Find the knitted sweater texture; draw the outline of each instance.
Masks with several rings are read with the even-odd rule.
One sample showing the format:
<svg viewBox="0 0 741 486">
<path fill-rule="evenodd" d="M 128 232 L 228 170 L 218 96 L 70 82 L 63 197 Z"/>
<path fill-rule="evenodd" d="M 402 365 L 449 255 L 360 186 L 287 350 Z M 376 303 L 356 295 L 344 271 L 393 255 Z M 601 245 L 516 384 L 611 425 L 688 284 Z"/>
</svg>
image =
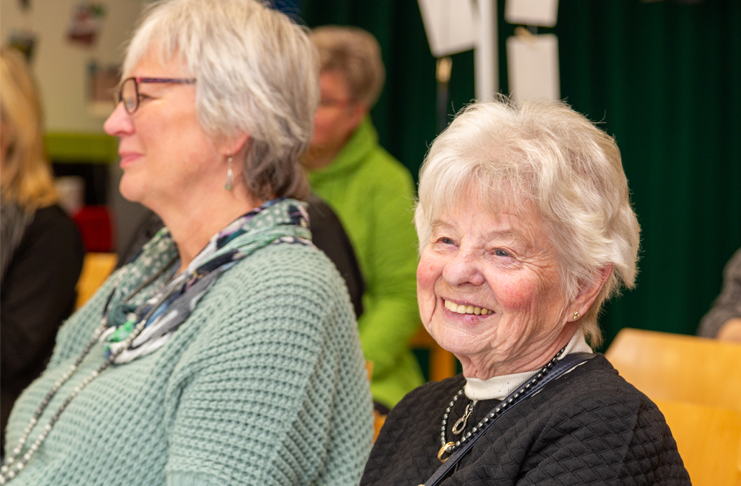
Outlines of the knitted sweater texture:
<svg viewBox="0 0 741 486">
<path fill-rule="evenodd" d="M 327 258 L 314 247 L 287 243 L 263 247 L 225 272 L 162 349 L 126 364 L 112 366 L 87 386 L 70 404 L 23 472 L 10 485 L 218 485 L 356 485 L 371 446 L 372 422 L 370 394 L 352 311 L 342 279 Z M 67 322 L 58 335 L 55 351 L 45 374 L 23 393 L 11 416 L 7 434 L 9 447 L 14 446 L 42 398 L 81 352 L 97 327 L 116 278 L 115 273 L 88 303 Z M 75 386 L 103 362 L 103 345 L 96 344 L 76 374 L 60 389 L 29 438 L 32 442 Z M 149 286 L 162 286 L 161 277 Z"/>
<path fill-rule="evenodd" d="M 356 130 L 346 145 L 329 166 L 307 173 L 313 191 L 329 203 L 340 219 L 353 245 L 365 282 L 363 301 L 364 313 L 358 320 L 361 344 L 366 359 L 374 363 L 371 389 L 374 399 L 392 408 L 405 394 L 424 382 L 417 360 L 408 345 L 411 336 L 419 326 L 419 314 L 416 296 L 417 239 L 412 222 L 414 195 L 414 185 L 409 171 L 378 144 L 378 136 L 370 118 L 366 118 Z"/>
<path fill-rule="evenodd" d="M 488 429 L 458 464 L 453 473 L 441 482 L 441 486 L 572 485 L 690 486 L 690 480 L 664 417 L 653 402 L 623 379 L 601 354 L 550 383 L 537 393 L 511 408 Z M 459 375 L 439 382 L 430 382 L 410 393 L 390 413 L 376 441 L 361 481 L 362 486 L 404 486 L 424 483 L 442 463 L 436 458 L 440 448 L 442 419 L 451 399 L 466 384 L 463 376 Z M 446 428 L 446 440 L 458 441 L 486 416 L 500 401 L 486 400 L 477 402 L 461 436 L 456 437 L 451 430 L 470 401 L 464 398 L 451 406 Z"/>
</svg>

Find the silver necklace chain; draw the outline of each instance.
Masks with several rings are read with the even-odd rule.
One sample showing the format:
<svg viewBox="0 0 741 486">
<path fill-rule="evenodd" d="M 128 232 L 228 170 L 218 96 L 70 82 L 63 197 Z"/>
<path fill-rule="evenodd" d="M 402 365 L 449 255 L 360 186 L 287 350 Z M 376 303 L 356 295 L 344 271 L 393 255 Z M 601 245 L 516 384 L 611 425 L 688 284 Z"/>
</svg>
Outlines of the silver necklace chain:
<svg viewBox="0 0 741 486">
<path fill-rule="evenodd" d="M 514 395 L 500 403 L 493 411 L 489 413 L 470 430 L 456 441 L 448 441 L 446 433 L 449 415 L 454 406 L 458 400 L 464 393 L 464 389 L 459 390 L 448 405 L 443 416 L 440 438 L 441 447 L 437 456 L 442 463 L 446 462 L 449 457 L 442 457 L 446 454 L 451 454 L 461 446 L 477 435 L 488 423 L 499 415 L 517 399 L 522 395 L 528 391 L 544 377 L 564 352 L 567 347 L 564 347 L 541 369 L 531 378 L 522 384 L 520 389 Z M 471 414 L 476 401 L 471 401 L 466 407 L 463 415 L 454 425 L 452 430 L 453 434 L 458 435 L 462 433 L 466 426 L 467 421 Z"/>
<path fill-rule="evenodd" d="M 146 316 L 134 328 L 117 352 L 112 351 L 103 363 L 74 388 L 44 427 L 34 443 L 29 446 L 23 455 L 24 448 L 33 429 L 53 398 L 61 387 L 74 375 L 85 358 L 100 338 L 101 334 L 109 327 L 106 317 L 108 312 L 104 312 L 101 325 L 96 329 L 91 339 L 80 355 L 64 374 L 56 381 L 35 412 L 29 422 L 11 453 L 4 461 L 0 471 L 0 485 L 4 484 L 12 479 L 23 470 L 50 432 L 64 411 L 72 401 L 87 385 L 95 379 L 106 369 L 111 366 L 118 355 L 130 346 L 144 329 L 149 318 L 158 306 L 154 306 Z M 122 300 L 122 302 L 128 301 L 143 288 L 162 274 L 175 260 L 175 258 L 160 271 L 151 277 Z"/>
</svg>

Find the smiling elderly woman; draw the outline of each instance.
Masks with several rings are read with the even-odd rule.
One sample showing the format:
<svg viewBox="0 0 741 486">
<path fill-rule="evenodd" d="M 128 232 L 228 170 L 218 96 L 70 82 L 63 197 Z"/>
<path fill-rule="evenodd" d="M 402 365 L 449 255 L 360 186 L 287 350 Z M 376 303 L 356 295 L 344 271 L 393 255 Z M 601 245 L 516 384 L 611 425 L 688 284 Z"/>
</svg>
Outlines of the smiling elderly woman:
<svg viewBox="0 0 741 486">
<path fill-rule="evenodd" d="M 311 243 L 303 200 L 309 189 L 298 159 L 309 143 L 319 94 L 317 55 L 304 29 L 280 13 L 254 0 L 170 0 L 151 5 L 128 47 L 116 109 L 105 124 L 106 131 L 120 139 L 123 196 L 151 208 L 166 223 L 135 260 L 116 271 L 89 302 L 66 322 L 58 335 L 53 356 L 44 374 L 24 392 L 13 410 L 7 430 L 8 447 L 0 481 L 21 485 L 345 485 L 358 483 L 372 441 L 372 404 L 356 325 L 345 286 L 333 264 Z"/>
<path fill-rule="evenodd" d="M 373 449 L 362 480 L 363 485 L 439 484 L 444 485 L 568 484 L 690 484 L 669 428 L 655 404 L 619 376 L 602 355 L 593 354 L 588 342 L 596 346 L 601 339 L 597 318 L 601 304 L 622 286 L 633 287 L 640 231 L 633 211 L 618 149 L 610 137 L 562 103 L 525 103 L 520 106 L 501 100 L 469 106 L 433 144 L 421 172 L 418 203 L 415 218 L 422 252 L 417 274 L 420 315 L 427 330 L 442 347 L 454 353 L 462 363 L 463 375 L 422 386 L 409 394 L 390 413 Z"/>
</svg>

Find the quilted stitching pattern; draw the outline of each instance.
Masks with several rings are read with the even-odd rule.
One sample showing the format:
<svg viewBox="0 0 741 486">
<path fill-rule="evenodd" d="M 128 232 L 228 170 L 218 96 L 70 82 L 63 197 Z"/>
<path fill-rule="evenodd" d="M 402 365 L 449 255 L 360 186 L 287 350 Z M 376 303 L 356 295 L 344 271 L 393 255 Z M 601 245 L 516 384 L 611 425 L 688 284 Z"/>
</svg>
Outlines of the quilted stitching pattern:
<svg viewBox="0 0 741 486">
<path fill-rule="evenodd" d="M 540 392 L 503 415 L 461 462 L 454 474 L 442 482 L 443 486 L 526 485 L 534 484 L 565 485 L 690 485 L 690 480 L 662 414 L 648 398 L 622 379 L 603 356 L 599 356 L 549 385 Z M 431 476 L 440 464 L 436 457 L 440 444 L 440 428 L 443 413 L 454 394 L 463 386 L 464 378 L 460 375 L 438 383 L 429 383 L 413 391 L 393 409 L 380 433 L 365 469 L 361 485 L 419 485 Z M 468 426 L 468 430 L 495 405 L 496 401 L 484 401 L 477 404 Z M 458 400 L 450 415 L 449 427 L 459 418 L 468 400 Z"/>
</svg>

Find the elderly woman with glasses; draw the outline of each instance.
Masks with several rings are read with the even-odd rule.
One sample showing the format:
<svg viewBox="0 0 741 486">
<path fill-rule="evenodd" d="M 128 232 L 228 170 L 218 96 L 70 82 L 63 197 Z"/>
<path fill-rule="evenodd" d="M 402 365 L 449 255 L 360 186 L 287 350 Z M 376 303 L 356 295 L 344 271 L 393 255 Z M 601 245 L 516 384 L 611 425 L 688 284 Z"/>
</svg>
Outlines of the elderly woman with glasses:
<svg viewBox="0 0 741 486">
<path fill-rule="evenodd" d="M 633 287 L 640 233 L 615 140 L 563 104 L 524 102 L 521 106 L 502 100 L 471 105 L 433 143 L 422 168 L 415 219 L 421 252 L 417 275 L 419 308 L 423 324 L 439 345 L 455 354 L 462 364 L 462 375 L 422 386 L 409 394 L 391 411 L 375 444 L 360 484 L 365 485 L 476 485 L 585 484 L 686 485 L 691 484 L 667 424 L 655 404 L 620 377 L 604 357 L 591 351 L 602 340 L 597 320 L 601 305 L 623 285 Z"/>
<path fill-rule="evenodd" d="M 128 47 L 117 107 L 105 124 L 106 131 L 120 139 L 121 192 L 127 199 L 140 202 L 158 214 L 167 226 L 143 247 L 140 256 L 113 274 L 94 297 L 61 328 L 47 371 L 25 391 L 14 408 L 7 431 L 8 446 L 0 481 L 21 485 L 228 485 L 344 485 L 357 483 L 372 442 L 372 405 L 352 307 L 340 275 L 324 254 L 312 245 L 303 201 L 309 191 L 298 158 L 310 142 L 313 114 L 319 99 L 317 55 L 305 31 L 282 14 L 253 0 L 168 0 L 149 6 Z"/>
</svg>

